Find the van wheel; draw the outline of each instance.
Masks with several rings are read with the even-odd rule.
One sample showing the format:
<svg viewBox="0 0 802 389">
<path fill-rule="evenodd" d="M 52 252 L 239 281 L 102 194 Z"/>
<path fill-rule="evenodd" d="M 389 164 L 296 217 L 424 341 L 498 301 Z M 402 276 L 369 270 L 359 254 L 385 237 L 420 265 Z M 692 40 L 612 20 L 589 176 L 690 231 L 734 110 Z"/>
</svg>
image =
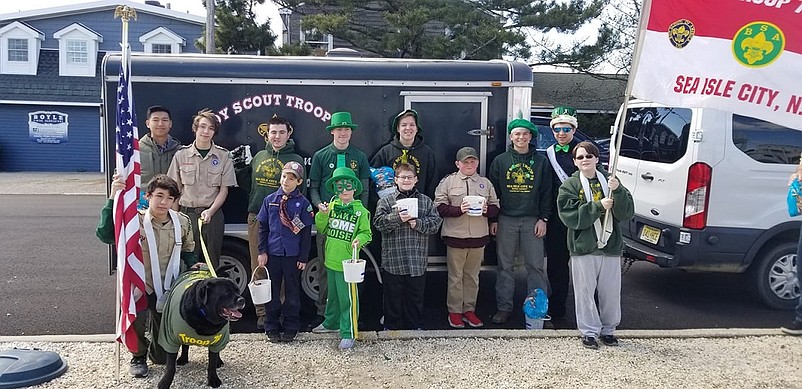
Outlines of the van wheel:
<svg viewBox="0 0 802 389">
<path fill-rule="evenodd" d="M 778 245 L 767 251 L 760 257 L 758 262 L 753 264 L 750 268 L 750 273 L 756 294 L 760 301 L 774 309 L 790 310 L 797 306 L 800 295 L 800 287 L 797 276 L 797 266 L 796 243 L 786 242 Z"/>
<path fill-rule="evenodd" d="M 220 260 L 220 266 L 229 265 L 233 265 L 232 269 L 228 270 L 228 277 L 236 283 L 241 294 L 246 294 L 246 300 L 250 297 L 249 293 L 245 293 L 250 277 L 250 256 L 247 244 L 243 244 L 238 242 L 233 242 L 228 240 L 224 240 Z"/>
</svg>

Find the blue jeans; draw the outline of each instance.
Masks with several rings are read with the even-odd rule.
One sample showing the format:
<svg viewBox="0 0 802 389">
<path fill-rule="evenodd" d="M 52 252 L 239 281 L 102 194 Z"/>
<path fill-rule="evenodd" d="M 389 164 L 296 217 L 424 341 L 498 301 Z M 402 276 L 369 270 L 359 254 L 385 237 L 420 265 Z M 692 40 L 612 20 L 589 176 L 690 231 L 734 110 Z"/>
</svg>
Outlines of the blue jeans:
<svg viewBox="0 0 802 389">
<path fill-rule="evenodd" d="M 500 215 L 498 221 L 498 227 L 496 237 L 497 243 L 498 265 L 496 284 L 496 301 L 498 310 L 509 311 L 521 304 L 512 302 L 515 286 L 515 281 L 513 272 L 516 256 L 521 256 L 527 273 L 527 292 L 537 288 L 542 289 L 545 293 L 549 294 L 549 284 L 545 270 L 543 238 L 537 238 L 534 234 L 534 228 L 538 219 L 534 217 L 512 217 Z"/>
</svg>

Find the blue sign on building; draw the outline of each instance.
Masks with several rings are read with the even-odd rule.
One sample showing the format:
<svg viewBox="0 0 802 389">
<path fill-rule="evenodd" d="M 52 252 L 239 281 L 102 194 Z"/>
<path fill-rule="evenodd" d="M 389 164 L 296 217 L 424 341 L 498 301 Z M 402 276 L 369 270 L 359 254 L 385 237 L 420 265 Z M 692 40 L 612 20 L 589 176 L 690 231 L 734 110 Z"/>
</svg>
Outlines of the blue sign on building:
<svg viewBox="0 0 802 389">
<path fill-rule="evenodd" d="M 69 123 L 68 119 L 69 115 L 65 113 L 54 111 L 37 111 L 28 113 L 29 119 L 28 123 L 29 127 L 29 139 L 33 142 L 41 144 L 58 144 L 68 142 L 68 129 Z"/>
</svg>

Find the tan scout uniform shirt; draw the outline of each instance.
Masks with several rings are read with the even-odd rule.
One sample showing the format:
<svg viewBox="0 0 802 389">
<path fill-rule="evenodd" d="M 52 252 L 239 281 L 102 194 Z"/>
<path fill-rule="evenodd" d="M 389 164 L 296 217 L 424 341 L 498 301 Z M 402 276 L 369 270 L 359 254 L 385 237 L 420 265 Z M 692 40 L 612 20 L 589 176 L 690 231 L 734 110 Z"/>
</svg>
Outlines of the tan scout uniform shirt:
<svg viewBox="0 0 802 389">
<path fill-rule="evenodd" d="M 175 245 L 175 231 L 172 221 L 168 216 L 168 221 L 165 225 L 151 218 L 157 249 L 161 277 L 164 277 Z M 150 259 L 149 247 L 146 238 L 144 228 L 143 218 L 147 216 L 146 211 L 140 211 L 140 222 L 141 230 L 140 237 L 145 273 L 146 290 L 148 294 L 154 293 Z M 182 235 L 182 252 L 194 252 L 195 244 L 188 217 L 184 213 L 179 213 Z"/>
<path fill-rule="evenodd" d="M 219 191 L 221 186 L 233 187 L 237 185 L 233 164 L 230 159 L 228 150 L 213 143 L 211 148 L 204 159 L 193 144 L 184 146 L 177 151 L 169 168 L 168 175 L 177 181 L 182 192 L 179 205 L 192 208 L 201 207 L 207 208 L 212 205 Z"/>
<path fill-rule="evenodd" d="M 472 176 L 466 176 L 459 172 L 455 172 L 443 178 L 436 188 L 434 201 L 435 205 L 446 204 L 459 207 L 464 197 L 470 195 L 479 195 L 485 197 L 489 205 L 499 205 L 499 201 L 494 188 L 490 181 L 477 173 Z M 488 219 L 483 216 L 471 216 L 464 214 L 459 217 L 443 217 L 441 236 L 463 239 L 468 238 L 480 238 L 489 235 Z"/>
</svg>

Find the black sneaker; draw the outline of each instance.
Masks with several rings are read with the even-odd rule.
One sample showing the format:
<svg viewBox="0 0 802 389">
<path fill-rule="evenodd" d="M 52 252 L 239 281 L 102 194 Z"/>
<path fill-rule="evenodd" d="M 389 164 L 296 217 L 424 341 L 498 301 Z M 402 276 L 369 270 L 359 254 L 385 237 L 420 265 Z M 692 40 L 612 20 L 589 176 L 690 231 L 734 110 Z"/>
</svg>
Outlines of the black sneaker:
<svg viewBox="0 0 802 389">
<path fill-rule="evenodd" d="M 137 378 L 143 378 L 148 376 L 149 370 L 145 356 L 139 356 L 141 357 L 134 356 L 130 362 L 129 373 L 133 376 Z"/>
<path fill-rule="evenodd" d="M 290 341 L 296 340 L 295 339 L 297 335 L 297 331 L 292 330 L 288 330 L 283 333 L 283 334 L 281 338 L 282 341 L 287 342 L 292 342 Z"/>
<path fill-rule="evenodd" d="M 281 335 L 279 331 L 275 330 L 265 332 L 270 342 L 276 343 L 281 341 Z"/>
<path fill-rule="evenodd" d="M 599 345 L 595 337 L 589 336 L 583 336 L 582 339 L 582 343 L 584 347 L 591 349 L 598 349 Z"/>
<path fill-rule="evenodd" d="M 619 344 L 618 340 L 617 339 L 614 335 L 604 335 L 600 337 L 600 338 L 603 344 L 607 346 L 618 346 Z"/>
<path fill-rule="evenodd" d="M 802 321 L 796 320 L 794 320 L 790 325 L 781 327 L 781 330 L 785 333 L 792 335 L 802 335 Z"/>
</svg>

